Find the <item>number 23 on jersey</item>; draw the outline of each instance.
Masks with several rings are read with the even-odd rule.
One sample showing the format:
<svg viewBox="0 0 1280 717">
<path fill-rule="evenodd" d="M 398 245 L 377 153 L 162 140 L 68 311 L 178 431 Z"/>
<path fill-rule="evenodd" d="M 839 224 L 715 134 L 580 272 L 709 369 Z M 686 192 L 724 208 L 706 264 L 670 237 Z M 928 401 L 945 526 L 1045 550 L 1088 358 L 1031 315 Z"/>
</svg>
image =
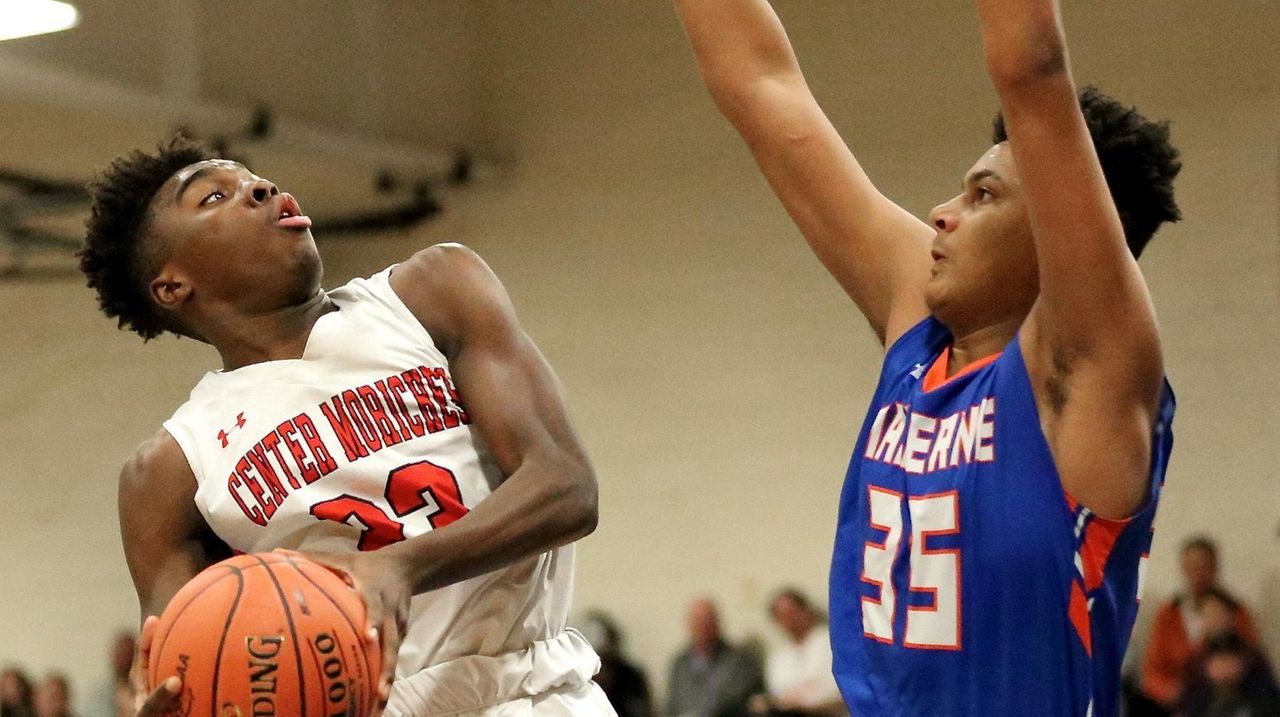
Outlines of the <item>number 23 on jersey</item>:
<svg viewBox="0 0 1280 717">
<path fill-rule="evenodd" d="M 469 510 L 463 503 L 458 482 L 452 471 L 427 461 L 420 461 L 395 468 L 389 472 L 385 492 L 385 499 L 397 518 L 404 518 L 413 513 L 426 510 L 425 516 L 433 529 L 444 527 L 466 514 Z M 360 551 L 371 551 L 405 539 L 404 524 L 392 518 L 385 510 L 367 499 L 347 494 L 315 504 L 309 511 L 317 518 L 352 525 L 353 519 L 360 526 L 361 533 L 357 546 Z"/>
</svg>

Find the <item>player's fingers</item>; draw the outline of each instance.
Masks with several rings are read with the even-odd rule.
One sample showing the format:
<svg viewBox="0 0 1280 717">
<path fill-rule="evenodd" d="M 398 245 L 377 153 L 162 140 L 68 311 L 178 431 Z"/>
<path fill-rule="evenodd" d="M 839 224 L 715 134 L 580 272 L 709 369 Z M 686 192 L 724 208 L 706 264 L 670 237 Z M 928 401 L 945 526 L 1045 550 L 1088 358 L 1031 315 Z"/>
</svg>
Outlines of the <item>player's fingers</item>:
<svg viewBox="0 0 1280 717">
<path fill-rule="evenodd" d="M 291 550 L 279 548 L 271 551 L 285 556 L 305 558 L 326 568 L 340 577 L 348 586 L 358 590 L 358 583 L 350 569 L 350 560 L 348 556 L 332 553 L 301 553 Z"/>
<path fill-rule="evenodd" d="M 162 717 L 178 694 L 181 686 L 180 679 L 176 676 L 172 676 L 167 679 L 148 696 L 139 709 L 136 717 Z"/>
<path fill-rule="evenodd" d="M 381 630 L 383 657 L 382 671 L 379 682 L 379 695 L 383 701 L 389 698 L 391 684 L 394 678 L 396 664 L 398 657 L 398 652 L 403 633 L 398 618 L 397 611 L 387 610 L 383 617 Z"/>
<path fill-rule="evenodd" d="M 151 649 L 160 619 L 156 616 L 152 615 L 146 618 L 142 626 L 137 646 L 137 660 L 144 673 L 149 667 Z"/>
<path fill-rule="evenodd" d="M 136 648 L 134 662 L 130 671 L 130 679 L 135 697 L 135 708 L 140 708 L 147 694 L 147 684 L 151 650 L 156 630 L 160 619 L 155 616 L 150 616 L 144 621 Z"/>
</svg>

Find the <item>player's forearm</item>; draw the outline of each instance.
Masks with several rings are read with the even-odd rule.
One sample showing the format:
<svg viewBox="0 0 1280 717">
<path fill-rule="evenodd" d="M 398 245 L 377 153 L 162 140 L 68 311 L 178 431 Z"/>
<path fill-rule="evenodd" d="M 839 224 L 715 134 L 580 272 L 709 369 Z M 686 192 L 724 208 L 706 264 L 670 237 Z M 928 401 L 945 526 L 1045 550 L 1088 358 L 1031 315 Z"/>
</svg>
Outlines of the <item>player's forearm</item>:
<svg viewBox="0 0 1280 717">
<path fill-rule="evenodd" d="M 1067 75 L 1067 51 L 1057 0 L 976 0 L 982 24 L 985 56 L 989 73 L 998 90 L 1045 77 Z"/>
<path fill-rule="evenodd" d="M 383 549 L 394 552 L 406 569 L 415 595 L 489 572 L 522 559 L 571 542 L 592 532 L 597 523 L 597 488 L 594 473 L 585 461 L 564 455 L 528 459 L 499 487 L 465 516 L 453 524 Z"/>
<path fill-rule="evenodd" d="M 1031 220 L 1040 280 L 1040 313 L 1050 316 L 1056 345 L 1070 345 L 1076 354 L 1092 353 L 1103 344 L 1117 345 L 1116 335 L 1127 345 L 1122 361 L 1129 362 L 1131 352 L 1153 356 L 1154 322 L 1146 289 L 1125 241 L 1123 229 L 1083 117 L 1069 67 L 1066 41 L 1056 0 L 977 0 L 982 21 L 987 67 L 997 92 Z"/>
<path fill-rule="evenodd" d="M 675 0 L 675 5 L 693 50 L 699 70 L 713 97 L 727 114 L 744 95 L 750 92 L 752 84 L 762 79 L 788 75 L 800 78 L 799 68 L 784 29 L 769 3 L 764 0 Z"/>
</svg>

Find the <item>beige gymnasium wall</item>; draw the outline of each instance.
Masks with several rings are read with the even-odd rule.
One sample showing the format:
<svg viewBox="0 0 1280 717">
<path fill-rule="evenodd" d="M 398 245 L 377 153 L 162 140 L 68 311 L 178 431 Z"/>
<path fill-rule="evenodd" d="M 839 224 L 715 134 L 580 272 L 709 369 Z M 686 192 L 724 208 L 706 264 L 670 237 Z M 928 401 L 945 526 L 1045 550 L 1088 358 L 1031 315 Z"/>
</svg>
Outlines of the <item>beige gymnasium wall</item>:
<svg viewBox="0 0 1280 717">
<path fill-rule="evenodd" d="M 662 684 L 667 660 L 683 642 L 682 615 L 687 600 L 703 592 L 719 599 L 732 637 L 767 632 L 764 602 L 771 589 L 790 582 L 822 596 L 843 467 L 877 375 L 878 350 L 854 309 L 809 253 L 738 142 L 704 96 L 673 14 L 665 3 L 489 3 L 474 15 L 474 122 L 456 131 L 506 170 L 450 198 L 446 217 L 419 230 L 369 241 L 321 241 L 331 286 L 437 241 L 461 240 L 479 251 L 506 281 L 525 324 L 556 368 L 601 478 L 602 525 L 579 547 L 576 608 L 606 607 L 630 633 L 631 650 Z M 1143 261 L 1161 318 L 1168 370 L 1180 400 L 1176 447 L 1148 578 L 1149 600 L 1177 588 L 1176 545 L 1190 533 L 1209 532 L 1222 541 L 1226 582 L 1258 609 L 1274 655 L 1280 656 L 1280 493 L 1270 452 L 1280 436 L 1280 386 L 1269 379 L 1268 360 L 1280 350 L 1280 239 L 1277 235 L 1277 131 L 1280 109 L 1275 50 L 1262 37 L 1280 12 L 1268 2 L 1167 3 L 1151 1 L 1066 8 L 1078 80 L 1097 82 L 1156 116 L 1170 117 L 1187 165 L 1177 187 L 1187 220 L 1162 232 Z M 190 341 L 161 340 L 145 347 L 95 314 L 89 292 L 71 283 L 0 283 L 3 411 L 0 498 L 6 509 L 0 588 L 0 661 L 67 667 L 83 685 L 98 677 L 107 634 L 134 619 L 136 608 L 116 537 L 113 475 L 134 446 L 156 428 L 215 357 Z M 882 190 L 920 215 L 953 193 L 962 173 L 983 149 L 994 97 L 985 81 L 972 11 L 966 4 L 779 2 L 816 93 Z"/>
</svg>

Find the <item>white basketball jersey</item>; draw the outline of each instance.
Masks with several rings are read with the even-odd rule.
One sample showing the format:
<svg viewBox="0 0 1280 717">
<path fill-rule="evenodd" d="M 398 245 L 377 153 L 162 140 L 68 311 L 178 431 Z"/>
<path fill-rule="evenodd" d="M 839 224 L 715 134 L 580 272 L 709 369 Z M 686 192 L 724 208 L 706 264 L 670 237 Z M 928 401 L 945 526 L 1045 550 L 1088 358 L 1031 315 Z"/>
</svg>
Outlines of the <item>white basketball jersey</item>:
<svg viewBox="0 0 1280 717">
<path fill-rule="evenodd" d="M 474 430 L 451 378 L 447 361 L 420 323 L 390 287 L 390 268 L 367 279 L 356 279 L 328 294 L 338 308 L 317 320 L 300 359 L 270 361 L 206 374 L 164 427 L 179 443 L 197 480 L 196 504 L 213 531 L 233 549 L 249 553 L 281 548 L 321 551 L 372 550 L 450 524 L 491 493 L 503 477 Z M 414 597 L 396 674 L 401 677 L 464 655 L 497 655 L 559 634 L 566 625 L 572 590 L 573 548 L 566 546 L 469 580 Z"/>
</svg>

